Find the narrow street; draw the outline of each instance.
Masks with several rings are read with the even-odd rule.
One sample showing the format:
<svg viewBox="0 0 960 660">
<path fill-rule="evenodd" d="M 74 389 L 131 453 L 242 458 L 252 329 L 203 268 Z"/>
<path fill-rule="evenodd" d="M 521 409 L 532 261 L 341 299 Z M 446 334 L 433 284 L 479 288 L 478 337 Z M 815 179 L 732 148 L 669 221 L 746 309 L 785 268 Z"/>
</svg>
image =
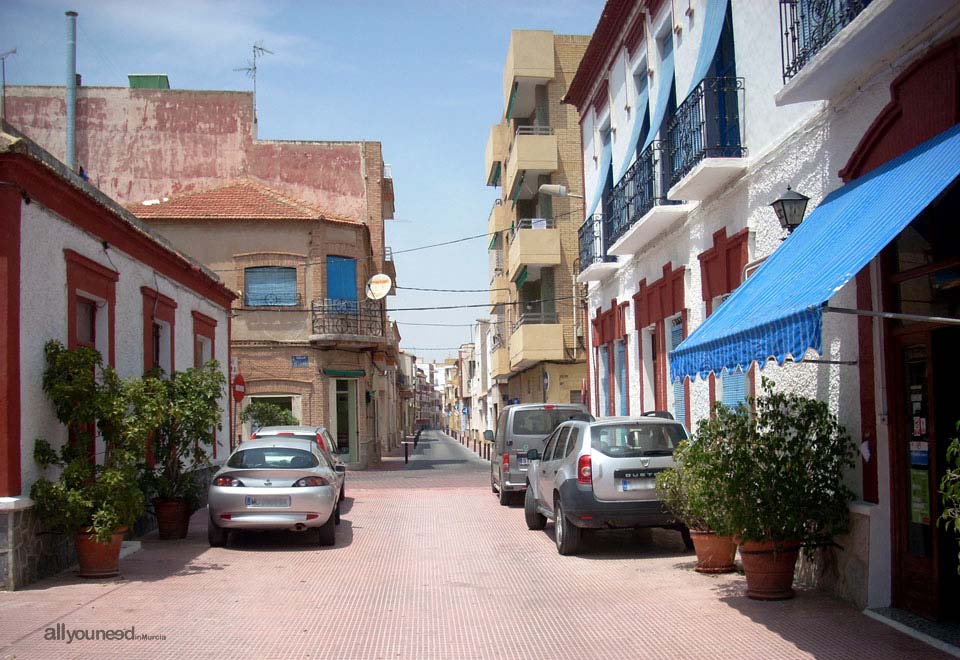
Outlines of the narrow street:
<svg viewBox="0 0 960 660">
<path fill-rule="evenodd" d="M 100 582 L 81 580 L 68 573 L 15 592 L 0 592 L 0 657 L 195 658 L 645 658 L 880 658 L 940 657 L 935 650 L 862 615 L 847 604 L 815 592 L 801 592 L 794 601 L 766 603 L 746 599 L 743 575 L 703 576 L 692 571 L 693 561 L 676 532 L 601 533 L 582 557 L 559 557 L 553 545 L 552 524 L 543 533 L 526 530 L 520 505 L 501 507 L 490 490 L 487 463 L 439 432 L 425 432 L 407 467 L 401 457 L 386 459 L 381 469 L 348 474 L 343 518 L 334 549 L 316 548 L 314 536 L 249 534 L 233 538 L 228 549 L 210 549 L 207 544 L 203 511 L 195 515 L 188 540 L 168 543 L 147 536 L 141 551 L 121 560 L 122 578 Z M 72 642 L 44 640 L 45 629 L 60 624 L 72 629 L 135 627 L 137 634 L 166 636 L 163 640 Z"/>
</svg>

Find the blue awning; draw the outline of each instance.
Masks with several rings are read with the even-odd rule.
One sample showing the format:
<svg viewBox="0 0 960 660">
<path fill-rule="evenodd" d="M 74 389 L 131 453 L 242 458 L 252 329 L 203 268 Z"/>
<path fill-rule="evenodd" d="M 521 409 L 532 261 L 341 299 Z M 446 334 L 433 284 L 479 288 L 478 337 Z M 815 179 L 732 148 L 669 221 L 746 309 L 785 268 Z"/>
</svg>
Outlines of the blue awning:
<svg viewBox="0 0 960 660">
<path fill-rule="evenodd" d="M 619 165 L 614 175 L 614 182 L 616 183 L 620 181 L 631 165 L 637 152 L 636 149 L 644 122 L 648 115 L 649 111 L 649 96 L 647 84 L 643 84 L 641 89 L 638 93 L 634 111 L 633 122 L 623 161 Z M 640 76 L 641 80 L 645 81 L 646 77 L 645 72 Z"/>
<path fill-rule="evenodd" d="M 587 208 L 586 218 L 593 215 L 601 201 L 603 190 L 608 177 L 610 176 L 612 153 L 611 143 L 608 135 L 604 142 L 598 166 L 598 176 L 595 189 Z"/>
<path fill-rule="evenodd" d="M 645 138 L 641 151 L 645 150 L 655 139 L 665 118 L 666 110 L 675 76 L 674 65 L 674 57 L 672 41 L 672 34 L 664 44 L 668 51 L 663 54 L 659 69 L 657 73 L 658 79 L 657 94 L 647 136 Z"/>
<path fill-rule="evenodd" d="M 670 354 L 670 368 L 673 379 L 748 366 L 756 360 L 761 368 L 771 356 L 781 365 L 788 356 L 799 361 L 809 348 L 822 353 L 822 315 L 824 305 L 954 181 L 960 176 L 960 124 L 827 196 L 782 245 L 716 311 Z"/>
<path fill-rule="evenodd" d="M 698 56 L 689 88 L 684 98 L 689 95 L 706 76 L 713 61 L 720 39 L 729 3 L 729 0 L 707 0 L 702 29 L 702 33 Z"/>
</svg>

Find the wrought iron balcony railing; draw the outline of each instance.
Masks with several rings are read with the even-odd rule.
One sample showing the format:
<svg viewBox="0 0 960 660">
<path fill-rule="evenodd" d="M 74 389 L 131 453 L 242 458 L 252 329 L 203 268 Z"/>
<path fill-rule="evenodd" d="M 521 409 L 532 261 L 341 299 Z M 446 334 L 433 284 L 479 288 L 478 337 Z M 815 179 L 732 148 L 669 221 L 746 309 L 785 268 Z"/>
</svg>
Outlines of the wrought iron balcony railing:
<svg viewBox="0 0 960 660">
<path fill-rule="evenodd" d="M 290 307 L 304 309 L 304 305 L 299 292 L 292 292 L 269 293 L 257 293 L 253 295 L 244 292 L 243 303 L 244 307 Z"/>
<path fill-rule="evenodd" d="M 381 302 L 368 300 L 357 301 L 330 299 L 313 300 L 312 309 L 312 326 L 314 334 L 323 335 L 352 335 L 384 337 L 386 328 Z"/>
<path fill-rule="evenodd" d="M 602 215 L 598 213 L 588 217 L 578 230 L 579 244 L 579 268 L 581 272 L 593 264 L 607 262 L 616 262 L 616 257 L 606 255 L 607 243 L 604 234 L 604 225 Z"/>
<path fill-rule="evenodd" d="M 515 333 L 522 325 L 537 324 L 554 324 L 558 323 L 558 317 L 556 311 L 529 311 L 521 314 L 518 318 L 513 327 Z"/>
<path fill-rule="evenodd" d="M 780 0 L 781 47 L 783 79 L 784 83 L 794 76 L 839 32 L 857 17 L 870 2 L 870 0 Z"/>
<path fill-rule="evenodd" d="M 641 153 L 613 189 L 611 204 L 612 213 L 606 220 L 607 225 L 605 229 L 610 246 L 621 238 L 633 225 L 656 205 L 673 204 L 679 203 L 666 199 L 668 183 L 664 169 L 664 160 L 660 142 L 653 142 Z"/>
<path fill-rule="evenodd" d="M 678 108 L 668 127 L 666 149 L 668 160 L 669 186 L 673 186 L 705 158 L 738 158 L 746 156 L 746 150 L 741 141 L 740 111 L 745 79 L 734 77 L 705 78 L 688 96 Z"/>
</svg>

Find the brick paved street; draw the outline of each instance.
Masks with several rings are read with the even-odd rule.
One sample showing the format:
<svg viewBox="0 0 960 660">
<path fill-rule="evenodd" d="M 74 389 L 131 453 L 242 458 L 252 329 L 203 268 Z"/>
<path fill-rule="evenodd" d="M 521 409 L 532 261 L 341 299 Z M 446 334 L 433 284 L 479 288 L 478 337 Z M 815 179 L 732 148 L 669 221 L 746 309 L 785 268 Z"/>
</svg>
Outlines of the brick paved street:
<svg viewBox="0 0 960 660">
<path fill-rule="evenodd" d="M 582 557 L 560 557 L 553 546 L 551 525 L 543 532 L 526 531 L 520 506 L 501 508 L 490 491 L 487 464 L 454 442 L 428 432 L 405 469 L 402 459 L 388 459 L 382 470 L 348 474 L 346 505 L 335 548 L 317 548 L 309 537 L 295 535 L 235 537 L 228 549 L 208 548 L 203 513 L 196 515 L 187 541 L 166 543 L 147 537 L 142 551 L 121 561 L 122 579 L 91 583 L 68 574 L 38 583 L 25 591 L 0 593 L 0 658 L 473 658 L 872 658 L 942 657 L 937 651 L 864 616 L 846 604 L 816 593 L 802 591 L 793 602 L 759 603 L 745 599 L 743 575 L 703 576 L 692 571 L 693 560 L 675 532 L 602 534 Z M 163 641 L 62 642 L 44 640 L 44 629 L 61 623 L 70 628 L 136 628 L 137 633 L 166 635 Z"/>
</svg>

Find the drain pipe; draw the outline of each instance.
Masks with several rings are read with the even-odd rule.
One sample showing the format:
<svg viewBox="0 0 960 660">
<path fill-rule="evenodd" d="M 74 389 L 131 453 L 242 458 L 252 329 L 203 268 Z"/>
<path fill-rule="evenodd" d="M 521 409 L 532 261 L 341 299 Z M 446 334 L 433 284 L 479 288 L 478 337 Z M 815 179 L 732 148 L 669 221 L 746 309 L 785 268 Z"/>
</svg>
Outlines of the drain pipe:
<svg viewBox="0 0 960 660">
<path fill-rule="evenodd" d="M 66 164 L 72 170 L 76 171 L 75 133 L 76 115 L 76 45 L 77 11 L 66 11 L 67 21 L 67 66 L 66 97 Z"/>
</svg>

